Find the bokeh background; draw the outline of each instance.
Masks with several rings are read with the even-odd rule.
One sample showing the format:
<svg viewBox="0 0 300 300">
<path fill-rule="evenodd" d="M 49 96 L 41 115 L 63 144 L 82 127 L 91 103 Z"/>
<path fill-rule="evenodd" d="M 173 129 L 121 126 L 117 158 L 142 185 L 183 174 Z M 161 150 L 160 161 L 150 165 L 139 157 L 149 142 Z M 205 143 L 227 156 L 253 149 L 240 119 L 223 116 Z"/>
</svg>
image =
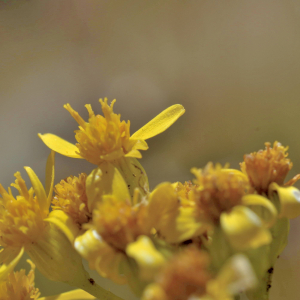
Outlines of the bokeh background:
<svg viewBox="0 0 300 300">
<path fill-rule="evenodd" d="M 131 120 L 131 131 L 135 131 L 168 106 L 178 102 L 186 107 L 186 114 L 166 132 L 148 141 L 150 149 L 144 153 L 141 162 L 147 171 L 152 188 L 161 181 L 191 180 L 190 167 L 203 167 L 209 161 L 225 163 L 229 161 L 232 167 L 237 167 L 244 154 L 263 148 L 264 142 L 277 140 L 290 147 L 290 156 L 295 165 L 290 177 L 300 172 L 299 110 L 300 106 L 300 0 L 204 0 L 186 1 L 140 0 L 131 1 L 69 0 L 0 0 L 0 138 L 1 142 L 0 181 L 6 188 L 14 179 L 13 174 L 19 170 L 26 176 L 22 166 L 29 164 L 43 180 L 45 163 L 49 151 L 37 137 L 37 133 L 54 133 L 72 142 L 77 124 L 62 106 L 68 102 L 87 119 L 84 104 L 90 103 L 96 112 L 101 113 L 99 98 L 117 99 L 115 110 L 126 120 Z M 292 223 L 289 244 L 275 267 L 274 284 L 271 291 L 271 300 L 283 299 L 298 300 L 300 292 L 299 279 L 300 273 L 300 221 L 295 219 Z M 56 164 L 56 182 L 72 174 L 91 171 L 94 166 L 84 161 L 67 158 L 57 155 Z M 47 281 L 38 274 L 37 284 L 44 296 L 70 289 L 67 285 Z M 105 280 L 103 285 L 128 299 L 132 299 L 126 288 L 118 289 Z"/>
</svg>

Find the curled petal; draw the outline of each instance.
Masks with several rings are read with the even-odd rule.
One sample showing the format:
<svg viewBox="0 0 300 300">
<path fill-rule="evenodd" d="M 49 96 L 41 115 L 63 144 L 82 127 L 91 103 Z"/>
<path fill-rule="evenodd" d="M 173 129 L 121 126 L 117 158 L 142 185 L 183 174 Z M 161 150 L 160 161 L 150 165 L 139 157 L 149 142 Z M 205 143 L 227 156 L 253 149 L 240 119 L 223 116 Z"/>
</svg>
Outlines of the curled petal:
<svg viewBox="0 0 300 300">
<path fill-rule="evenodd" d="M 266 198 L 262 196 L 254 194 L 247 194 L 249 195 L 245 195 L 242 199 L 242 203 L 247 206 L 253 207 L 253 209 L 257 215 L 258 214 L 261 218 L 261 219 L 264 223 L 265 226 L 269 228 L 270 227 L 275 223 L 277 216 L 277 211 L 274 205 Z"/>
<path fill-rule="evenodd" d="M 181 207 L 180 202 L 173 186 L 171 183 L 162 183 L 151 193 L 149 205 L 148 207 L 150 227 L 154 227 L 165 240 L 170 243 L 177 243 L 191 238 L 202 233 L 208 229 L 208 225 L 204 223 L 197 216 L 193 207 Z"/>
<path fill-rule="evenodd" d="M 38 300 L 85 300 L 96 299 L 95 297 L 84 291 L 79 289 L 78 289 L 76 290 L 75 290 L 57 295 L 53 296 L 38 298 Z"/>
<path fill-rule="evenodd" d="M 54 182 L 55 168 L 54 163 L 55 165 L 55 151 L 54 153 L 53 149 L 48 157 L 46 165 L 46 175 L 45 190 L 47 197 L 47 207 L 50 207 L 50 205 L 52 197 Z"/>
<path fill-rule="evenodd" d="M 270 243 L 272 238 L 270 233 L 264 226 L 259 216 L 253 212 L 250 208 L 243 206 L 235 206 L 230 213 L 222 213 L 220 220 L 221 226 L 223 230 L 230 242 L 233 247 L 241 250 L 249 248 L 256 248 L 266 244 Z"/>
<path fill-rule="evenodd" d="M 280 203 L 280 211 L 279 216 L 280 218 L 285 217 L 289 218 L 290 219 L 294 218 L 300 215 L 300 191 L 296 188 L 292 186 L 288 187 L 282 187 L 275 183 L 272 183 L 269 187 L 269 194 L 273 200 L 277 193 Z"/>
<path fill-rule="evenodd" d="M 207 289 L 208 295 L 212 296 L 212 299 L 227 299 L 225 300 L 234 299 L 230 297 L 238 294 L 242 291 L 253 289 L 257 284 L 257 279 L 253 269 L 247 257 L 241 254 L 236 254 L 229 259 L 222 268 L 216 278 L 208 283 Z"/>
<path fill-rule="evenodd" d="M 47 218 L 43 220 L 54 224 L 65 234 L 69 241 L 73 244 L 79 232 L 79 228 L 78 227 L 73 221 L 71 217 L 61 210 L 54 210 L 49 214 L 48 218 Z"/>
<path fill-rule="evenodd" d="M 129 244 L 126 249 L 126 254 L 136 260 L 140 268 L 142 278 L 146 280 L 150 280 L 154 278 L 153 277 L 164 264 L 165 263 L 165 259 L 161 253 L 155 248 L 150 238 L 146 236 L 141 236 L 134 242 Z"/>
<path fill-rule="evenodd" d="M 44 212 L 48 213 L 49 209 L 49 207 L 47 198 L 44 187 L 35 173 L 30 167 L 24 167 L 29 177 L 36 196 L 40 207 Z"/>
<path fill-rule="evenodd" d="M 86 192 L 88 199 L 88 207 L 91 212 L 94 207 L 97 201 L 101 201 L 103 195 L 114 195 L 118 200 L 123 201 L 129 200 L 131 199 L 126 182 L 116 167 L 108 162 L 103 162 L 98 168 L 94 169 L 91 173 L 87 178 L 86 183 Z"/>
<path fill-rule="evenodd" d="M 75 249 L 79 252 L 81 256 L 87 260 L 91 269 L 96 269 L 99 274 L 103 277 L 107 277 L 119 284 L 125 284 L 127 280 L 119 271 L 122 260 L 126 259 L 126 255 L 118 251 L 117 251 L 107 244 L 98 233 L 94 230 L 90 229 L 82 235 L 77 237 L 74 244 Z"/>
<path fill-rule="evenodd" d="M 23 247 L 20 249 L 4 248 L 0 250 L 0 263 L 3 263 L 0 267 L 0 282 L 4 280 L 7 276 L 8 274 L 12 272 L 14 268 L 17 264 L 21 258 L 24 252 L 24 248 Z"/>
<path fill-rule="evenodd" d="M 75 145 L 70 143 L 63 139 L 53 134 L 48 133 L 46 134 L 38 134 L 38 135 L 47 147 L 56 152 L 62 155 L 74 158 L 83 158 L 78 153 L 78 149 Z"/>
<path fill-rule="evenodd" d="M 161 133 L 170 127 L 178 118 L 184 114 L 185 110 L 183 106 L 178 104 L 171 106 L 162 112 L 150 121 L 137 131 L 131 136 L 131 139 L 140 140 L 145 140 L 157 135 Z"/>
</svg>

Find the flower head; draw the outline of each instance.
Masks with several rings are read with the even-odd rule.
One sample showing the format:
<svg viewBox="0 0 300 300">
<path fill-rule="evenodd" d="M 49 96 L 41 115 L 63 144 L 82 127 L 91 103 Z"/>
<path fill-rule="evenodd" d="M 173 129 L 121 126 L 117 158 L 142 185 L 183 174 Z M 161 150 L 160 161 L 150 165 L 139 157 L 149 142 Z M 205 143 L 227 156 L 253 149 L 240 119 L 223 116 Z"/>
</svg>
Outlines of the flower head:
<svg viewBox="0 0 300 300">
<path fill-rule="evenodd" d="M 120 201 L 113 196 L 106 196 L 93 212 L 93 222 L 97 231 L 108 244 L 119 250 L 125 251 L 127 245 L 135 241 L 138 236 L 149 234 L 151 228 L 147 228 L 145 220 L 147 216 L 147 208 L 144 204 L 140 204 L 133 206 L 127 201 L 126 202 Z"/>
<path fill-rule="evenodd" d="M 72 219 L 79 227 L 81 230 L 83 223 L 88 223 L 92 216 L 92 215 L 88 208 L 88 201 L 86 193 L 86 180 L 87 176 L 85 173 L 81 173 L 78 177 L 74 176 L 71 176 L 63 180 L 58 184 L 54 188 L 55 195 L 52 200 L 52 210 L 61 210 L 68 214 Z"/>
<path fill-rule="evenodd" d="M 181 105 L 174 105 L 165 110 L 131 136 L 130 135 L 130 122 L 120 121 L 120 115 L 113 113 L 113 107 L 115 100 L 108 106 L 106 97 L 104 100 L 100 99 L 102 109 L 104 116 L 99 115 L 95 115 L 90 105 L 86 105 L 89 115 L 89 119 L 86 123 L 77 112 L 73 110 L 69 104 L 64 106 L 79 124 L 79 130 L 75 131 L 75 137 L 78 143 L 74 145 L 54 135 L 50 134 L 38 135 L 48 147 L 57 152 L 63 155 L 76 158 L 83 158 L 94 164 L 98 165 L 105 161 L 113 161 L 125 157 L 141 158 L 141 154 L 138 150 L 147 150 L 148 146 L 145 140 L 159 134 L 164 131 L 174 123 L 185 111 Z"/>
<path fill-rule="evenodd" d="M 224 212 L 228 212 L 235 206 L 241 204 L 243 195 L 249 192 L 250 186 L 249 182 L 246 176 L 239 171 L 226 168 L 222 168 L 220 164 L 213 165 L 212 163 L 208 163 L 204 169 L 192 169 L 192 171 L 196 176 L 195 184 L 198 184 L 198 188 L 194 189 L 193 196 L 195 202 L 200 212 L 212 221 L 218 222 L 220 215 Z"/>
<path fill-rule="evenodd" d="M 206 286 L 211 277 L 208 268 L 210 260 L 207 253 L 200 251 L 193 247 L 191 247 L 186 249 L 182 252 L 176 255 L 167 263 L 158 276 L 155 284 L 148 286 L 145 291 L 142 300 L 149 300 L 160 299 L 167 300 L 186 300 L 193 295 L 200 297 L 206 293 Z"/>
<path fill-rule="evenodd" d="M 30 244 L 42 235 L 45 224 L 42 220 L 47 216 L 48 212 L 42 209 L 36 195 L 34 197 L 34 192 L 33 188 L 27 189 L 26 185 L 19 172 L 15 173 L 16 180 L 14 184 L 11 185 L 18 190 L 19 194 L 15 199 L 10 188 L 6 191 L 0 183 L 0 194 L 3 196 L 0 199 L 0 245 L 5 247 L 9 246 L 16 247 L 24 246 Z"/>
<path fill-rule="evenodd" d="M 29 260 L 26 261 L 31 265 L 31 269 L 27 276 L 24 269 L 16 272 L 11 272 L 8 276 L 4 281 L 0 282 L 0 300 L 37 300 L 40 294 L 39 289 L 35 288 L 34 278 L 35 276 L 34 271 L 36 266 Z"/>
<path fill-rule="evenodd" d="M 255 189 L 259 193 L 267 193 L 269 185 L 274 182 L 279 185 L 283 185 L 285 179 L 288 173 L 293 165 L 291 161 L 288 157 L 288 152 L 287 154 L 288 147 L 283 147 L 279 142 L 275 141 L 272 148 L 270 143 L 268 142 L 265 143 L 266 149 L 244 155 L 244 161 L 240 165 L 242 170 L 248 177 L 251 184 Z"/>
</svg>

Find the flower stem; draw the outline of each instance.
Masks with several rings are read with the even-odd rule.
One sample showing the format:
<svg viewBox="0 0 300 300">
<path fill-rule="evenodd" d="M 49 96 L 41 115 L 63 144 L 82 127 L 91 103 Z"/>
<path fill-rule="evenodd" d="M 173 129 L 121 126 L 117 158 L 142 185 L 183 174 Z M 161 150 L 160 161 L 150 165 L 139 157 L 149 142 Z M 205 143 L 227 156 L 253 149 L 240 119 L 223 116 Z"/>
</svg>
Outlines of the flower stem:
<svg viewBox="0 0 300 300">
<path fill-rule="evenodd" d="M 106 290 L 97 284 L 91 279 L 87 281 L 81 283 L 80 288 L 84 290 L 90 294 L 94 296 L 98 299 L 105 300 L 124 300 L 111 292 Z"/>
</svg>

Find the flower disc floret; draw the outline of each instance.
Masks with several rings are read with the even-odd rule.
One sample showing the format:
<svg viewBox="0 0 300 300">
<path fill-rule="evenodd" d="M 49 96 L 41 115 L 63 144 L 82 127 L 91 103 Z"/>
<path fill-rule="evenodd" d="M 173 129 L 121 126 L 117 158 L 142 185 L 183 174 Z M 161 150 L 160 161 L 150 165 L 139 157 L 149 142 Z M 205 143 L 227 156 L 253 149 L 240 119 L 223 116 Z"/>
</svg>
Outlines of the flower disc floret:
<svg viewBox="0 0 300 300">
<path fill-rule="evenodd" d="M 222 168 L 220 164 L 213 165 L 212 163 L 208 163 L 204 169 L 193 169 L 192 171 L 196 176 L 195 183 L 200 186 L 193 191 L 193 198 L 200 212 L 202 212 L 205 217 L 213 221 L 218 221 L 222 212 L 229 212 L 233 207 L 241 204 L 242 197 L 249 192 L 250 186 L 249 182 L 246 176 L 239 171 L 226 168 Z"/>
<path fill-rule="evenodd" d="M 104 102 L 101 98 L 100 101 L 104 116 L 96 115 L 93 111 L 91 105 L 86 105 L 89 115 L 89 119 L 86 123 L 77 112 L 73 110 L 69 104 L 63 106 L 68 110 L 72 116 L 79 124 L 79 130 L 75 130 L 75 137 L 78 143 L 76 144 L 80 155 L 91 163 L 99 165 L 103 160 L 110 161 L 121 158 L 123 156 L 128 152 L 130 133 L 130 122 L 120 121 L 120 115 L 113 113 L 113 107 L 115 100 L 111 103 L 110 107 L 107 103 L 107 99 L 105 97 Z"/>
<path fill-rule="evenodd" d="M 52 210 L 61 210 L 68 214 L 77 225 L 81 228 L 84 223 L 88 223 L 90 220 L 92 215 L 89 210 L 87 203 L 88 201 L 86 193 L 86 182 L 87 174 L 81 173 L 78 177 L 74 176 L 70 176 L 63 180 L 58 184 L 54 188 L 55 195 L 52 201 Z"/>
<path fill-rule="evenodd" d="M 147 208 L 144 204 L 140 204 L 133 206 L 127 202 L 120 201 L 113 196 L 107 196 L 105 200 L 101 203 L 99 203 L 97 208 L 93 214 L 93 219 L 96 230 L 107 243 L 117 249 L 124 251 L 129 243 L 133 242 L 141 235 L 148 235 L 151 229 L 147 227 L 145 220 L 147 213 Z"/>
<path fill-rule="evenodd" d="M 143 296 L 142 300 L 153 300 L 157 299 L 170 300 L 187 300 L 193 295 L 200 297 L 206 293 L 206 286 L 211 277 L 210 273 L 208 269 L 210 261 L 208 254 L 203 251 L 200 251 L 193 247 L 189 247 L 182 252 L 174 256 L 165 266 L 161 272 L 157 277 L 156 284 L 148 286 Z"/>
<path fill-rule="evenodd" d="M 278 184 L 278 185 L 282 185 L 288 173 L 293 165 L 290 159 L 286 157 L 289 155 L 287 154 L 288 147 L 283 147 L 279 142 L 275 141 L 272 149 L 270 143 L 268 142 L 265 143 L 266 149 L 244 155 L 244 161 L 240 164 L 242 171 L 248 175 L 250 183 L 255 189 L 259 193 L 267 193 L 269 185 L 274 182 Z"/>
<path fill-rule="evenodd" d="M 27 189 L 26 185 L 19 172 L 18 172 L 13 175 L 16 177 L 15 184 L 10 184 L 18 190 L 19 194 L 16 198 L 13 195 L 9 187 L 7 192 L 0 183 L 0 194 L 3 196 L 0 199 L 0 245 L 5 247 L 7 246 L 20 247 L 29 244 L 39 238 L 43 231 L 44 225 L 43 219 L 46 217 L 45 212 L 41 209 L 36 196 L 35 197 L 33 188 Z"/>
<path fill-rule="evenodd" d="M 0 300 L 37 300 L 40 294 L 39 289 L 35 288 L 35 281 L 34 283 L 35 273 L 34 275 L 35 265 L 29 260 L 26 261 L 31 265 L 31 269 L 27 276 L 24 269 L 16 272 L 11 272 L 6 280 L 0 283 Z"/>
</svg>

